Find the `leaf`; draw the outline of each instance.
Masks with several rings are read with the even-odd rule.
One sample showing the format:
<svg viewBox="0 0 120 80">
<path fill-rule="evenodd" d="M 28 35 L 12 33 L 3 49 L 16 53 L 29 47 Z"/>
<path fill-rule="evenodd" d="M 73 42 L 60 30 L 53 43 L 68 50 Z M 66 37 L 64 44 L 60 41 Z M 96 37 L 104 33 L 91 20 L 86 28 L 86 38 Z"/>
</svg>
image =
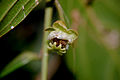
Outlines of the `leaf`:
<svg viewBox="0 0 120 80">
<path fill-rule="evenodd" d="M 7 32 L 11 30 L 16 26 L 23 20 L 24 20 L 27 15 L 31 12 L 33 8 L 37 6 L 41 0 L 37 0 L 37 2 L 34 0 L 20 0 L 16 2 L 5 16 L 1 22 L 0 23 L 0 37 L 7 33 Z M 4 5 L 3 3 L 2 5 Z"/>
<path fill-rule="evenodd" d="M 11 8 L 17 1 L 18 0 L 1 0 L 0 3 L 0 10 L 1 8 L 0 13 L 0 23 L 3 18 Z"/>
<path fill-rule="evenodd" d="M 112 66 L 108 68 L 109 64 L 114 65 L 112 62 L 110 63 L 111 60 L 109 56 L 108 57 L 108 53 L 105 48 L 94 41 L 88 34 L 89 34 L 84 28 L 80 28 L 79 30 L 79 34 L 80 38 L 78 40 L 73 51 L 69 51 L 68 55 L 66 55 L 66 62 L 67 62 L 70 69 L 73 70 L 73 71 L 76 76 L 77 80 L 104 80 L 110 80 L 105 77 L 110 76 L 107 78 L 111 78 L 112 79 L 110 75 L 113 74 L 113 69 L 116 68 Z M 109 71 L 108 73 L 106 72 Z"/>
<path fill-rule="evenodd" d="M 29 51 L 25 52 L 24 52 L 11 61 L 2 71 L 0 74 L 0 78 L 4 77 L 5 76 L 19 68 L 25 65 L 34 60 L 38 60 L 39 58 L 37 54 L 32 52 L 27 52 Z"/>
<path fill-rule="evenodd" d="M 118 79 L 117 79 L 120 75 L 117 74 L 115 70 L 117 70 L 117 72 L 119 72 L 120 66 L 118 50 L 116 49 L 113 50 L 109 49 L 109 46 L 105 47 L 106 43 L 102 43 L 102 41 L 101 40 L 105 37 L 103 36 L 107 34 L 103 33 L 108 31 L 106 31 L 100 32 L 101 25 L 102 23 L 103 29 L 104 30 L 109 29 L 114 31 L 115 29 L 119 29 L 120 25 L 119 8 L 119 0 L 91 0 L 89 1 L 93 1 L 93 5 L 86 5 L 86 1 L 82 0 L 59 0 L 60 3 L 64 11 L 72 25 L 74 24 L 76 25 L 72 27 L 77 27 L 78 33 L 79 31 L 79 36 L 77 41 L 75 45 L 71 48 L 69 49 L 67 54 L 65 58 L 66 58 L 66 62 L 70 70 L 73 71 L 73 72 L 76 77 L 75 79 L 80 80 L 120 80 Z M 89 9 L 92 9 L 94 12 L 93 16 L 90 15 Z M 120 40 L 119 38 L 118 41 Z M 111 41 L 110 39 L 109 41 Z M 118 48 L 120 48 L 119 46 Z"/>
<path fill-rule="evenodd" d="M 120 29 L 120 13 L 119 15 L 120 11 L 120 7 L 119 9 L 120 5 L 119 6 L 120 1 L 118 0 L 96 0 L 93 5 L 93 7 L 97 15 L 105 26 L 105 27 L 112 28 Z"/>
</svg>

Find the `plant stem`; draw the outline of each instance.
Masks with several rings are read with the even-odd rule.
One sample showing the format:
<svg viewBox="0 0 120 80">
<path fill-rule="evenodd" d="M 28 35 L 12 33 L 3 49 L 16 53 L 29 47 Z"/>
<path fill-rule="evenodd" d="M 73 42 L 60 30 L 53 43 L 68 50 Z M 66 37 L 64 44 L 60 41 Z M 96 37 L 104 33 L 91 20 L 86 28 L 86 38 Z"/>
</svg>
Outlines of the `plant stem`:
<svg viewBox="0 0 120 80">
<path fill-rule="evenodd" d="M 55 5 L 58 11 L 59 16 L 61 20 L 65 22 L 64 15 L 64 13 L 60 4 L 58 1 L 59 0 L 55 0 Z"/>
<path fill-rule="evenodd" d="M 67 26 L 70 26 L 70 23 L 68 18 L 65 14 L 58 0 L 55 0 L 55 5 L 58 12 L 58 13 L 60 20 L 61 20 L 66 23 Z"/>
<path fill-rule="evenodd" d="M 47 41 L 48 32 L 44 32 L 43 43 L 43 51 L 42 64 L 42 69 L 41 80 L 47 80 L 47 76 L 48 66 L 48 53 L 47 46 L 48 48 L 47 44 L 48 46 Z M 45 10 L 45 14 L 44 25 L 44 29 L 45 29 L 51 26 L 52 14 L 52 10 L 53 12 L 52 7 L 47 7 Z"/>
</svg>

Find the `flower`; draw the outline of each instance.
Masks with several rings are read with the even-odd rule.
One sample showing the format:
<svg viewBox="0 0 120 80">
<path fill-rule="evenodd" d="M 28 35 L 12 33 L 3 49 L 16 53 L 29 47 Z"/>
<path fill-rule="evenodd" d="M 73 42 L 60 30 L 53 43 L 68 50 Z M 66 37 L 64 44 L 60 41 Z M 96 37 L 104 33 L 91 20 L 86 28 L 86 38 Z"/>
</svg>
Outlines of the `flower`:
<svg viewBox="0 0 120 80">
<path fill-rule="evenodd" d="M 48 40 L 48 50 L 58 53 L 59 55 L 63 55 L 63 53 L 66 53 L 67 48 L 68 50 L 69 45 L 73 43 L 77 38 L 78 36 L 77 32 L 75 32 L 75 31 L 71 29 L 67 29 L 66 25 L 62 22 L 64 21 L 57 20 L 59 21 L 54 22 L 52 27 L 46 29 L 45 31 L 49 31 Z"/>
</svg>

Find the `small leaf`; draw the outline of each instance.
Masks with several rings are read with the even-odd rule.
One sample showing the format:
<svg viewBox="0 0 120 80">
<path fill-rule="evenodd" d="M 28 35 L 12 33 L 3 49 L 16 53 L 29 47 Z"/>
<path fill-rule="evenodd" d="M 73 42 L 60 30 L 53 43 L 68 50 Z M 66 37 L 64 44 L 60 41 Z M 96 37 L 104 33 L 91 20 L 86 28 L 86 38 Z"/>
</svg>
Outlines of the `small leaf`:
<svg viewBox="0 0 120 80">
<path fill-rule="evenodd" d="M 0 78 L 4 77 L 5 76 L 19 68 L 25 65 L 34 60 L 35 60 L 39 59 L 38 55 L 32 52 L 24 52 L 18 56 L 9 63 L 3 70 L 0 74 Z"/>
</svg>

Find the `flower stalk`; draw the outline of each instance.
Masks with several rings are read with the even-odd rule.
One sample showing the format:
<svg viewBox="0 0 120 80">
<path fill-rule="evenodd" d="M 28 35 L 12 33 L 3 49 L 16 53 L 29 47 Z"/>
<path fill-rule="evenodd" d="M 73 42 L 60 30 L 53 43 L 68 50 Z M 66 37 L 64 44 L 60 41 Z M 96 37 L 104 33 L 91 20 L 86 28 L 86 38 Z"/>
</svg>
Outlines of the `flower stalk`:
<svg viewBox="0 0 120 80">
<path fill-rule="evenodd" d="M 48 69 L 48 51 L 47 46 L 48 48 L 47 40 L 48 36 L 48 32 L 45 32 L 44 30 L 43 43 L 43 49 L 42 62 L 42 69 L 41 74 L 42 72 L 41 76 L 41 80 L 47 80 L 47 75 L 48 71 L 47 73 Z M 52 14 L 53 10 L 52 7 L 47 7 L 45 10 L 45 14 L 44 25 L 44 29 L 45 29 L 51 26 Z"/>
</svg>

